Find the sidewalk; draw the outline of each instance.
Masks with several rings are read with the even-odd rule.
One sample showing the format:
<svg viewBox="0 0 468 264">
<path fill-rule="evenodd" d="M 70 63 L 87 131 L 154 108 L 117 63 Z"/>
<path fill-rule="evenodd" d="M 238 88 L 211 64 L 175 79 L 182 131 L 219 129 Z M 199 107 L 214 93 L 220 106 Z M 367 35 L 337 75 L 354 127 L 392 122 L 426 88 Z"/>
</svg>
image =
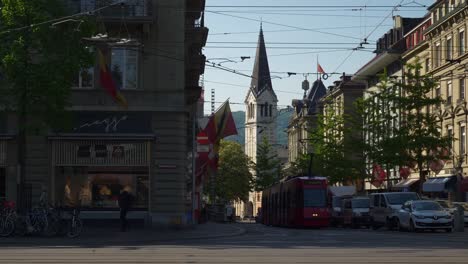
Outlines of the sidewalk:
<svg viewBox="0 0 468 264">
<path fill-rule="evenodd" d="M 23 246 L 79 246 L 83 247 L 90 246 L 117 246 L 121 245 L 130 246 L 145 244 L 152 244 L 185 242 L 193 240 L 199 240 L 226 237 L 240 236 L 247 231 L 239 225 L 235 224 L 206 223 L 193 227 L 179 230 L 169 229 L 150 229 L 136 228 L 126 232 L 120 232 L 119 229 L 112 225 L 108 227 L 85 227 L 80 237 L 72 239 L 65 237 L 43 237 L 39 236 L 19 237 L 14 237 L 0 238 L 0 247 L 10 246 L 14 247 Z"/>
</svg>

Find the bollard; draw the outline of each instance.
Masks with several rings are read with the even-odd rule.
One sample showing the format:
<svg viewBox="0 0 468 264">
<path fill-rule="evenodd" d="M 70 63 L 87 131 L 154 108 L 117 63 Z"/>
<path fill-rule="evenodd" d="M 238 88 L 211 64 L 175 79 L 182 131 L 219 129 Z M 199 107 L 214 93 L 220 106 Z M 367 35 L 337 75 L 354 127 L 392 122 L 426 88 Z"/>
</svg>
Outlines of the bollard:
<svg viewBox="0 0 468 264">
<path fill-rule="evenodd" d="M 464 232 L 464 210 L 463 206 L 458 204 L 454 204 L 454 205 L 456 208 L 453 215 L 454 219 L 454 231 L 457 232 Z"/>
</svg>

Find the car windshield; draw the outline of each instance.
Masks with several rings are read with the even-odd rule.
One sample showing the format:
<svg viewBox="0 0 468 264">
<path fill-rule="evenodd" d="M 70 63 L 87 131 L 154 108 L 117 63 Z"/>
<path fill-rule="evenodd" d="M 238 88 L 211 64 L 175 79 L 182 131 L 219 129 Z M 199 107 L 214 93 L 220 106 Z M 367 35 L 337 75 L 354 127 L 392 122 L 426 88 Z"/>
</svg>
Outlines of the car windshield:
<svg viewBox="0 0 468 264">
<path fill-rule="evenodd" d="M 439 203 L 435 202 L 416 202 L 418 203 L 413 203 L 412 208 L 413 206 L 413 210 L 418 211 L 439 211 L 443 210 Z"/>
<path fill-rule="evenodd" d="M 305 189 L 304 192 L 304 207 L 326 207 L 326 190 L 322 189 Z"/>
<path fill-rule="evenodd" d="M 393 193 L 385 195 L 387 196 L 387 198 L 388 202 L 392 205 L 401 205 L 408 201 L 413 200 L 419 200 L 419 198 L 416 193 Z"/>
<path fill-rule="evenodd" d="M 451 208 L 451 207 L 448 203 L 447 201 L 436 201 L 444 208 Z"/>
<path fill-rule="evenodd" d="M 341 197 L 335 196 L 334 198 L 333 196 L 332 202 L 332 206 L 335 207 L 341 207 L 341 205 L 343 198 Z"/>
<path fill-rule="evenodd" d="M 355 208 L 369 208 L 370 204 L 369 199 L 353 199 L 352 202 L 352 207 Z"/>
</svg>

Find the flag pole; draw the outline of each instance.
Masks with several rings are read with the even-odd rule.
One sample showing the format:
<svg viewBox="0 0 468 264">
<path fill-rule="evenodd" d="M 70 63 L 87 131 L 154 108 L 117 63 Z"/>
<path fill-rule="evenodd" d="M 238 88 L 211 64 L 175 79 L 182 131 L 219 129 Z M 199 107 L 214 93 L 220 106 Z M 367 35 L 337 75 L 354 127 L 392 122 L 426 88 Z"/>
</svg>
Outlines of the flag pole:
<svg viewBox="0 0 468 264">
<path fill-rule="evenodd" d="M 316 57 L 317 67 L 316 66 L 317 74 L 317 81 L 319 78 L 319 74 L 321 73 L 318 72 L 319 60 L 319 56 L 317 53 Z"/>
</svg>

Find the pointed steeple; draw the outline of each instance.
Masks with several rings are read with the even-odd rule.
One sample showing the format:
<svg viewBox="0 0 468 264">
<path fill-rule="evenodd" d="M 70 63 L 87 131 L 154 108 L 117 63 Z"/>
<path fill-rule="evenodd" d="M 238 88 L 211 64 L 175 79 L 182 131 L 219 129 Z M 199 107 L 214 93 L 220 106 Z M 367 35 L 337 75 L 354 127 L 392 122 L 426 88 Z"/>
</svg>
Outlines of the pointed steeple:
<svg viewBox="0 0 468 264">
<path fill-rule="evenodd" d="M 257 95 L 264 89 L 272 89 L 272 86 L 267 54 L 266 49 L 263 32 L 262 23 L 260 26 L 260 30 L 257 49 L 256 54 L 254 67 L 252 75 L 251 88 L 253 92 Z"/>
</svg>

